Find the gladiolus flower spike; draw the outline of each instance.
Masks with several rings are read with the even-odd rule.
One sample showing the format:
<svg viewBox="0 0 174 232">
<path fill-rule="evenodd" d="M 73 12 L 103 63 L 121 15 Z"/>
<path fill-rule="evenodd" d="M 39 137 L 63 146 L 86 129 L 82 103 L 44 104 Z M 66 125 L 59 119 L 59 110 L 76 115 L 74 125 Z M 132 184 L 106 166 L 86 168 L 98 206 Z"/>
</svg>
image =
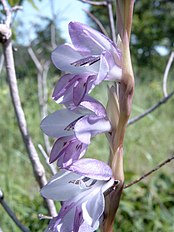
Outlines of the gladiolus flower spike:
<svg viewBox="0 0 174 232">
<path fill-rule="evenodd" d="M 42 120 L 41 125 L 43 132 L 49 136 L 57 139 L 54 144 L 50 156 L 50 163 L 57 161 L 57 164 L 60 169 L 58 173 L 40 190 L 43 197 L 54 200 L 61 201 L 62 206 L 58 215 L 51 220 L 48 227 L 45 232 L 91 232 L 96 231 L 103 220 L 105 207 L 105 196 L 111 193 L 120 181 L 114 180 L 112 169 L 105 163 L 97 160 L 83 157 L 91 141 L 91 138 L 98 134 L 112 132 L 113 128 L 105 109 L 101 103 L 88 95 L 93 88 L 104 80 L 117 82 L 121 80 L 122 74 L 122 56 L 118 47 L 107 37 L 86 25 L 76 22 L 69 23 L 69 33 L 71 38 L 72 44 L 64 44 L 55 49 L 52 54 L 52 61 L 57 68 L 66 73 L 60 78 L 55 87 L 52 97 L 57 103 L 65 104 L 65 108 L 52 113 Z"/>
</svg>

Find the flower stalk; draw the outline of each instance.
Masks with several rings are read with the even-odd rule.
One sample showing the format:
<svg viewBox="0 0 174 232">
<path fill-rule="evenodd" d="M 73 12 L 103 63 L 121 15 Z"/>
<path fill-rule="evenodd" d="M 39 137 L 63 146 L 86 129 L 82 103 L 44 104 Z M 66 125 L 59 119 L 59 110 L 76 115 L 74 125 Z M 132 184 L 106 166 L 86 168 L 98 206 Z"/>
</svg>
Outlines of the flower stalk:
<svg viewBox="0 0 174 232">
<path fill-rule="evenodd" d="M 117 187 L 115 191 L 111 192 L 106 198 L 106 205 L 104 215 L 105 218 L 102 227 L 102 232 L 112 232 L 113 230 L 114 219 L 118 208 L 124 184 L 124 179 L 123 156 L 123 145 L 124 137 L 128 120 L 131 112 L 132 105 L 132 101 L 134 89 L 134 78 L 131 60 L 129 44 L 131 27 L 132 21 L 133 5 L 134 1 L 125 1 L 117 0 L 117 33 L 118 41 L 120 38 L 120 46 L 122 53 L 122 76 L 119 84 L 118 93 L 116 93 L 116 87 L 115 90 L 115 94 L 118 98 L 119 110 L 119 117 L 118 112 L 114 112 L 113 107 L 110 109 L 106 109 L 113 114 L 111 118 L 111 125 L 117 125 L 116 130 L 114 129 L 112 130 L 111 141 L 112 141 L 110 158 L 109 162 L 113 173 L 114 179 L 116 179 L 120 182 Z M 114 103 L 109 103 L 114 99 L 110 97 L 108 100 L 108 106 L 112 106 Z"/>
</svg>

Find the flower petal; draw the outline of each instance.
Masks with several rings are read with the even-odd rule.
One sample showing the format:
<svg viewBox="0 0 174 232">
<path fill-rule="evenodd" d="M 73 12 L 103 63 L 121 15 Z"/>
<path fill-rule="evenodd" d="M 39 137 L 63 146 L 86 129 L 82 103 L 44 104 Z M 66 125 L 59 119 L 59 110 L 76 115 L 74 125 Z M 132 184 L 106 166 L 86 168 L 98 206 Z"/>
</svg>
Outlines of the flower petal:
<svg viewBox="0 0 174 232">
<path fill-rule="evenodd" d="M 94 159 L 88 158 L 85 158 L 78 160 L 75 162 L 69 167 L 66 169 L 68 170 L 78 174 L 84 176 L 97 180 L 107 180 L 111 178 L 112 176 L 112 171 L 110 167 L 108 165 L 101 161 Z"/>
<path fill-rule="evenodd" d="M 89 92 L 92 87 L 94 80 L 95 82 L 96 77 L 95 75 L 85 76 L 87 75 L 83 76 L 85 75 L 79 75 L 79 80 L 78 84 L 74 87 L 73 92 L 73 100 L 75 105 L 78 106 L 83 99 L 86 93 L 87 94 Z"/>
<path fill-rule="evenodd" d="M 95 113 L 97 116 L 101 116 L 106 117 L 106 111 L 104 107 L 100 102 L 88 95 L 89 96 L 85 96 L 84 100 L 79 104 L 81 105 Z"/>
<path fill-rule="evenodd" d="M 112 41 L 108 38 L 99 32 L 91 28 L 84 24 L 77 22 L 70 22 L 69 25 L 69 33 L 73 44 L 77 50 L 81 52 L 81 54 L 86 55 L 96 55 L 100 54 L 103 50 L 111 50 L 114 45 Z"/>
<path fill-rule="evenodd" d="M 73 185 L 74 180 L 76 180 L 80 178 L 81 176 L 75 173 L 69 172 L 70 171 L 61 170 L 55 175 L 53 177 L 41 190 L 41 195 L 46 198 L 55 200 L 60 201 L 67 201 L 78 195 L 81 191 L 81 190 L 78 185 L 74 184 Z M 72 182 L 72 185 L 71 183 Z"/>
<path fill-rule="evenodd" d="M 61 153 L 62 149 L 68 146 L 69 142 L 73 137 L 74 136 L 68 136 L 66 137 L 62 137 L 56 140 L 53 146 L 51 151 L 50 156 L 49 162 L 51 163 L 55 161 L 60 155 L 60 151 Z"/>
<path fill-rule="evenodd" d="M 57 163 L 58 167 L 63 168 L 65 168 L 71 165 L 72 165 L 72 163 L 76 161 L 84 155 L 87 149 L 88 145 L 83 143 L 82 143 L 75 138 L 74 140 L 69 142 L 67 146 L 60 151 L 58 161 Z"/>
<path fill-rule="evenodd" d="M 70 44 L 65 44 L 56 48 L 52 53 L 52 56 L 51 54 L 53 64 L 59 69 L 67 72 L 76 74 L 81 73 L 87 72 L 92 74 L 96 74 L 98 72 L 99 68 L 99 64 L 97 61 L 95 64 L 88 66 L 77 66 L 73 65 L 74 62 L 83 58 L 77 50 Z"/>
<path fill-rule="evenodd" d="M 69 136 L 74 134 L 73 130 L 67 128 L 72 122 L 85 115 L 87 113 L 85 112 L 71 111 L 67 109 L 61 109 L 63 110 L 59 110 L 49 115 L 43 119 L 40 126 L 44 133 L 48 135 L 49 136 L 59 138 L 65 136 Z"/>
<path fill-rule="evenodd" d="M 103 117 L 99 117 L 94 115 L 87 115 L 77 121 L 75 125 L 74 130 L 76 136 L 80 141 L 84 143 L 89 144 L 90 142 L 91 137 L 97 135 L 97 134 L 107 132 L 111 130 L 111 125 L 109 121 Z"/>
<path fill-rule="evenodd" d="M 53 100 L 54 100 L 58 103 L 62 102 L 58 99 L 66 94 L 70 94 L 72 92 L 74 84 L 72 81 L 74 79 L 75 75 L 69 74 L 65 74 L 67 75 L 63 75 L 58 81 L 56 85 L 52 96 Z"/>
</svg>

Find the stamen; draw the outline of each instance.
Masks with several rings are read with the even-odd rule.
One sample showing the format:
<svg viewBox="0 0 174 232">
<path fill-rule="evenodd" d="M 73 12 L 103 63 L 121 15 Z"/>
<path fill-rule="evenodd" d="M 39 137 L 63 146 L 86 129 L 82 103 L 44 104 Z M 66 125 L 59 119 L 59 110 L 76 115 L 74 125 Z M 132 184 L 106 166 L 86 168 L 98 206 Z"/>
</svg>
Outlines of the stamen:
<svg viewBox="0 0 174 232">
<path fill-rule="evenodd" d="M 99 61 L 100 60 L 100 56 L 88 56 L 90 57 L 83 58 L 72 63 L 70 64 L 75 66 L 77 67 L 84 66 L 89 66 Z"/>
<path fill-rule="evenodd" d="M 69 183 L 73 183 L 74 184 L 79 185 L 80 189 L 83 189 L 81 190 L 86 189 L 92 187 L 97 181 L 98 180 L 91 179 L 87 177 L 83 177 L 85 178 L 75 180 L 69 181 Z"/>
</svg>

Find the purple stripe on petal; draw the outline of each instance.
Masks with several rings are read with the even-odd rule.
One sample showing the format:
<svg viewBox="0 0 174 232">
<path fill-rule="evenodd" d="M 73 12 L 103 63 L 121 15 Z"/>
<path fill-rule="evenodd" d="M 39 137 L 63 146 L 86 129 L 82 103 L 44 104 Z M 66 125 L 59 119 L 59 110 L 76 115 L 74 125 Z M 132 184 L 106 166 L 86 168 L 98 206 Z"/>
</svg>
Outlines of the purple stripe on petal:
<svg viewBox="0 0 174 232">
<path fill-rule="evenodd" d="M 56 141 L 53 146 L 51 151 L 50 156 L 49 162 L 51 163 L 55 161 L 57 159 L 58 159 L 61 154 L 61 151 L 66 148 L 69 144 L 69 141 L 74 137 L 72 136 L 68 136 L 66 137 L 62 137 L 56 140 Z"/>
<path fill-rule="evenodd" d="M 58 138 L 66 136 L 70 136 L 74 134 L 73 130 L 70 127 L 71 123 L 77 120 L 86 114 L 86 112 L 83 113 L 81 110 L 81 112 L 76 110 L 77 111 L 71 111 L 67 109 L 61 109 L 63 110 L 59 110 L 49 115 L 43 119 L 40 126 L 44 133 L 52 137 Z"/>
<path fill-rule="evenodd" d="M 77 232 L 79 231 L 79 227 L 80 227 L 84 220 L 83 218 L 82 211 L 81 207 L 77 206 L 76 209 L 74 217 L 74 221 L 73 230 L 74 232 L 78 231 Z"/>
<path fill-rule="evenodd" d="M 84 97 L 89 91 L 90 90 L 95 79 L 95 76 L 85 76 L 87 77 L 79 75 L 79 80 L 78 84 L 74 87 L 73 92 L 73 100 L 75 105 L 78 106 L 83 99 Z"/>
<path fill-rule="evenodd" d="M 71 80 L 72 80 L 75 75 L 67 74 L 65 75 L 63 75 L 58 81 L 55 87 L 52 97 L 55 101 L 56 100 L 62 96 L 63 96 L 69 86 L 68 86 Z"/>
<path fill-rule="evenodd" d="M 64 71 L 75 74 L 86 72 L 93 74 L 96 74 L 98 71 L 99 67 L 98 62 L 88 67 L 84 66 L 79 66 L 77 67 L 72 64 L 75 62 L 83 58 L 83 56 L 70 44 L 63 44 L 55 49 L 52 53 L 51 57 L 54 65 L 59 69 L 63 71 Z"/>
<path fill-rule="evenodd" d="M 90 178 L 98 180 L 109 180 L 112 176 L 112 171 L 110 167 L 106 164 L 104 162 L 89 158 L 83 158 L 85 159 L 81 159 L 75 162 L 69 167 L 68 166 L 67 170 L 74 172 L 83 176 L 83 175 Z"/>
</svg>

